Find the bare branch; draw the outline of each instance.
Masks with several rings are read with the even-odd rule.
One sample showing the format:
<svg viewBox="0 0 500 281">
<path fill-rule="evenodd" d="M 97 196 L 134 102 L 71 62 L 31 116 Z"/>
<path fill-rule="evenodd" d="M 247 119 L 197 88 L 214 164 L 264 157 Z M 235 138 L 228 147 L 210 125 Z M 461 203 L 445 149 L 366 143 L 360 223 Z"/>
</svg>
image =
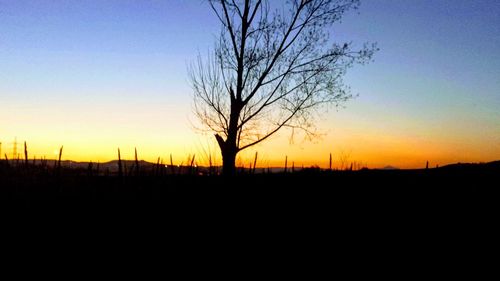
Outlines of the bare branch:
<svg viewBox="0 0 500 281">
<path fill-rule="evenodd" d="M 351 42 L 335 42 L 330 39 L 331 26 L 339 21 L 346 12 L 359 7 L 359 0 L 291 0 L 281 3 L 285 7 L 273 10 L 277 3 L 266 0 L 209 0 L 210 6 L 221 23 L 222 31 L 214 49 L 214 56 L 208 58 L 205 63 L 199 58 L 198 67 L 191 72 L 191 82 L 195 95 L 195 112 L 202 124 L 215 133 L 223 156 L 223 162 L 233 162 L 237 152 L 262 142 L 284 128 L 290 128 L 294 134 L 301 129 L 308 136 L 314 135 L 314 119 L 319 109 L 330 104 L 338 106 L 352 97 L 342 79 L 348 68 L 357 63 L 363 64 L 369 61 L 377 50 L 376 46 L 366 44 L 357 50 Z"/>
</svg>

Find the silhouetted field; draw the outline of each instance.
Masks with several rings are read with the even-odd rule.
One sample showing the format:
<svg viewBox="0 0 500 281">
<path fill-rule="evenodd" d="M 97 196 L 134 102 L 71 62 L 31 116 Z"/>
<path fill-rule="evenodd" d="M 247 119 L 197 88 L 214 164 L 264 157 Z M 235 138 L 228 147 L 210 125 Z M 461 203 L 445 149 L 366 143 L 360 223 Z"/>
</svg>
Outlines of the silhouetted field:
<svg viewBox="0 0 500 281">
<path fill-rule="evenodd" d="M 361 251 L 373 254 L 370 260 L 377 260 L 379 253 L 386 253 L 389 246 L 397 257 L 401 253 L 434 251 L 439 248 L 449 254 L 460 254 L 466 248 L 464 242 L 472 234 L 483 236 L 495 222 L 496 196 L 492 195 L 499 182 L 499 162 L 488 165 L 462 165 L 445 167 L 437 169 L 407 170 L 326 171 L 317 169 L 306 169 L 292 173 L 241 174 L 233 178 L 192 174 L 166 174 L 144 171 L 138 175 L 92 174 L 86 169 L 25 167 L 1 167 L 0 172 L 0 201 L 4 214 L 22 223 L 33 218 L 42 223 L 61 217 L 59 228 L 73 223 L 95 225 L 106 229 L 122 223 L 131 226 L 137 223 L 145 227 L 136 227 L 134 231 L 141 232 L 152 227 L 154 231 L 144 232 L 143 235 L 171 235 L 212 245 L 213 241 L 249 241 L 250 245 L 265 243 L 273 247 L 278 244 L 289 254 L 306 249 L 330 249 L 332 254 L 342 252 L 347 259 L 357 257 Z M 88 235 L 100 235 L 100 230 Z M 326 262 L 321 254 L 321 262 Z M 206 239 L 215 236 L 216 240 Z"/>
<path fill-rule="evenodd" d="M 181 205 L 185 203 L 198 206 L 215 207 L 219 204 L 234 205 L 243 204 L 257 208 L 259 204 L 273 204 L 291 207 L 336 208 L 340 211 L 375 208 L 413 206 L 420 210 L 440 204 L 474 204 L 473 200 L 497 188 L 500 177 L 500 161 L 484 164 L 457 164 L 435 169 L 405 170 L 384 170 L 332 171 L 311 168 L 291 173 L 279 173 L 243 174 L 230 178 L 221 176 L 201 174 L 198 170 L 183 174 L 168 174 L 166 170 L 151 170 L 119 176 L 115 174 L 96 173 L 91 169 L 74 169 L 59 167 L 20 165 L 14 167 L 0 161 L 0 199 L 11 200 L 27 205 L 40 204 L 45 200 L 56 200 L 54 204 L 73 206 L 89 204 L 108 204 L 132 200 L 139 206 Z"/>
</svg>

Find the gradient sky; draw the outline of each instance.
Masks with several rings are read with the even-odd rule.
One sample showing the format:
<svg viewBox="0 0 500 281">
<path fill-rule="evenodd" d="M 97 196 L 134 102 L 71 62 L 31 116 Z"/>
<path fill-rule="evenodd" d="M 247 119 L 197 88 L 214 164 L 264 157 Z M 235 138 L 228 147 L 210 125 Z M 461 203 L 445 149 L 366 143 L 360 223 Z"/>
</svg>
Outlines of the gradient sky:
<svg viewBox="0 0 500 281">
<path fill-rule="evenodd" d="M 218 152 L 212 138 L 199 134 L 193 129 L 192 94 L 187 77 L 187 65 L 195 60 L 198 53 L 206 55 L 220 29 L 216 19 L 206 3 L 200 0 L 138 1 L 114 0 L 98 1 L 44 1 L 0 0 L 0 137 L 3 152 L 11 156 L 13 138 L 28 142 L 30 155 L 53 157 L 60 144 L 65 146 L 64 159 L 106 161 L 116 158 L 116 148 L 121 147 L 123 156 L 131 158 L 136 146 L 142 159 L 153 161 L 159 156 L 166 159 L 171 152 L 178 164 L 194 152 L 202 162 L 207 151 Z M 349 155 L 350 161 L 356 161 L 372 167 L 395 166 L 405 168 L 425 166 L 427 159 L 431 165 L 458 162 L 476 162 L 500 159 L 500 16 L 500 0 L 364 0 L 358 13 L 350 13 L 333 30 L 339 40 L 347 40 L 359 45 L 366 41 L 377 42 L 380 48 L 372 64 L 352 68 L 345 79 L 354 93 L 360 96 L 345 104 L 346 108 L 327 112 L 317 124 L 325 136 L 312 142 L 297 140 L 291 145 L 287 131 L 257 147 L 261 166 L 282 165 L 285 155 L 297 165 L 327 165 L 330 151 L 337 166 L 340 155 Z M 241 154 L 241 162 L 249 163 L 255 150 Z"/>
</svg>

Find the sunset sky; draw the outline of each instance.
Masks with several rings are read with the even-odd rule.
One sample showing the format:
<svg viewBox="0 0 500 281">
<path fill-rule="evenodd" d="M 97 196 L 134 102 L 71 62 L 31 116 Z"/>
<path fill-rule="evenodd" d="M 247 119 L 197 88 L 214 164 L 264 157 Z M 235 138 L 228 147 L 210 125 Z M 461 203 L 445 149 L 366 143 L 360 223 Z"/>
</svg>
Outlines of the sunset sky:
<svg viewBox="0 0 500 281">
<path fill-rule="evenodd" d="M 220 29 L 218 21 L 206 3 L 200 0 L 140 0 L 48 1 L 0 0 L 0 138 L 2 153 L 11 157 L 14 138 L 29 145 L 30 156 L 54 158 L 54 152 L 64 144 L 64 159 L 83 161 L 108 161 L 116 158 L 116 149 L 120 147 L 125 158 L 132 158 L 134 147 L 138 148 L 140 159 L 155 161 L 157 157 L 168 158 L 171 153 L 178 164 L 194 153 L 202 165 L 208 151 L 219 154 L 212 135 L 202 135 L 194 129 L 196 121 L 192 114 L 192 94 L 187 75 L 187 65 L 195 61 L 198 53 L 207 55 Z M 341 155 L 372 168 L 390 165 L 403 168 L 423 167 L 428 159 L 431 166 L 459 162 L 484 162 L 500 159 L 500 0 L 364 0 L 358 13 L 350 12 L 333 30 L 338 41 L 352 41 L 359 46 L 366 42 L 378 42 L 379 51 L 371 64 L 351 68 L 344 80 L 358 97 L 346 103 L 344 108 L 328 110 L 316 124 L 324 136 L 313 141 L 289 140 L 290 132 L 284 131 L 278 136 L 241 154 L 241 161 L 247 165 L 258 150 L 260 166 L 283 166 L 285 155 L 298 166 L 315 164 L 326 168 L 330 152 L 337 166 Z"/>
</svg>

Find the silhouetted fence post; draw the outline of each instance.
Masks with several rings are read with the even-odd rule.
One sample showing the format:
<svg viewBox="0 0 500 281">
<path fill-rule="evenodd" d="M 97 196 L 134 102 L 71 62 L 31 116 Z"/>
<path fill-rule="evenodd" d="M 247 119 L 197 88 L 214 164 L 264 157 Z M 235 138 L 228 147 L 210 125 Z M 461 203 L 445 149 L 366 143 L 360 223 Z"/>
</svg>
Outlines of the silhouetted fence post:
<svg viewBox="0 0 500 281">
<path fill-rule="evenodd" d="M 56 178 L 59 180 L 61 175 L 61 163 L 63 148 L 63 146 L 62 145 L 59 151 L 59 155 L 57 159 L 55 161 L 54 166 L 54 170 L 53 172 Z M 59 191 L 61 191 L 61 188 L 63 187 L 60 187 Z"/>
<path fill-rule="evenodd" d="M 288 157 L 286 155 L 285 160 L 284 174 L 285 173 L 287 173 L 287 161 Z"/>
<path fill-rule="evenodd" d="M 135 175 L 138 176 L 139 176 L 139 164 L 137 152 L 137 148 L 135 148 Z"/>
<path fill-rule="evenodd" d="M 92 177 L 93 171 L 93 164 L 91 160 L 88 165 L 87 173 L 88 177 Z"/>
<path fill-rule="evenodd" d="M 258 152 L 256 152 L 255 155 L 253 167 L 253 172 L 252 170 L 253 174 L 255 174 L 256 169 L 256 165 L 258 156 Z"/>
<path fill-rule="evenodd" d="M 158 157 L 157 160 L 155 172 L 154 171 L 155 176 L 159 176 L 160 172 L 160 157 Z"/>
<path fill-rule="evenodd" d="M 63 147 L 62 145 L 59 151 L 59 155 L 57 163 L 57 172 L 59 175 L 61 168 L 61 163 L 63 148 Z"/>
<path fill-rule="evenodd" d="M 215 174 L 214 173 L 214 169 L 212 161 L 211 153 L 208 154 L 209 166 L 209 170 L 208 174 L 211 175 Z"/>
<path fill-rule="evenodd" d="M 120 178 L 123 177 L 123 172 L 122 168 L 121 155 L 119 147 L 118 149 L 118 174 Z"/>
<path fill-rule="evenodd" d="M 24 145 L 24 149 L 25 163 L 26 168 L 28 165 L 28 155 L 27 144 L 25 140 Z"/>
<path fill-rule="evenodd" d="M 330 152 L 329 157 L 329 171 L 332 171 L 332 155 Z"/>
<path fill-rule="evenodd" d="M 44 172 L 46 170 L 47 166 L 47 160 L 45 156 L 43 156 L 40 161 L 41 161 L 41 168 Z"/>
<path fill-rule="evenodd" d="M 190 163 L 190 174 L 194 174 L 194 167 L 195 155 L 194 153 Z"/>
<path fill-rule="evenodd" d="M 173 175 L 175 174 L 175 170 L 174 168 L 172 154 L 170 154 L 170 162 L 171 174 Z"/>
</svg>

